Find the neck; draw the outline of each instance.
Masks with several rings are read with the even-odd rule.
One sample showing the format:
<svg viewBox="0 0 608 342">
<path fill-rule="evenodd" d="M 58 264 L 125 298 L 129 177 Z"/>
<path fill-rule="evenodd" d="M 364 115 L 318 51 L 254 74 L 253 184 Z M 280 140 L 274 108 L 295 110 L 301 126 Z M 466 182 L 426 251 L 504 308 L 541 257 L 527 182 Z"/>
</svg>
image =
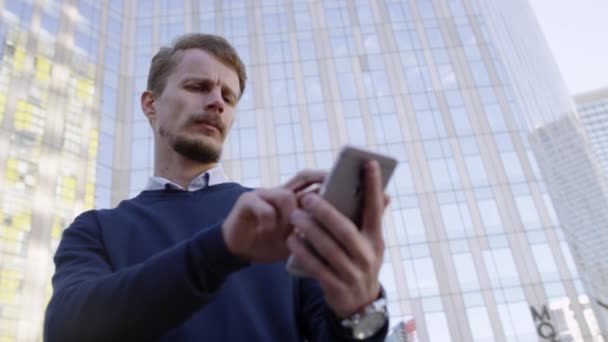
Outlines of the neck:
<svg viewBox="0 0 608 342">
<path fill-rule="evenodd" d="M 165 156 L 159 155 L 158 150 L 155 154 L 154 171 L 154 176 L 166 178 L 187 189 L 192 180 L 204 172 L 218 165 L 215 163 L 203 163 L 186 158 L 174 151 Z"/>
</svg>

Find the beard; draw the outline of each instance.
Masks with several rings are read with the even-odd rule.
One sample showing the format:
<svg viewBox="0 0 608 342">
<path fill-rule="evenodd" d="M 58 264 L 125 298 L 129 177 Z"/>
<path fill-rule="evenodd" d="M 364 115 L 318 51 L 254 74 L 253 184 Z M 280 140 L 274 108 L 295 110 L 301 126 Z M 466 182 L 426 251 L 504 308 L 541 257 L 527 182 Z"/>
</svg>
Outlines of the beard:
<svg viewBox="0 0 608 342">
<path fill-rule="evenodd" d="M 222 145 L 212 141 L 212 138 L 207 136 L 190 136 L 186 134 L 173 134 L 161 126 L 159 129 L 159 134 L 167 138 L 169 144 L 172 149 L 186 158 L 195 161 L 206 164 L 219 162 L 222 151 Z"/>
</svg>

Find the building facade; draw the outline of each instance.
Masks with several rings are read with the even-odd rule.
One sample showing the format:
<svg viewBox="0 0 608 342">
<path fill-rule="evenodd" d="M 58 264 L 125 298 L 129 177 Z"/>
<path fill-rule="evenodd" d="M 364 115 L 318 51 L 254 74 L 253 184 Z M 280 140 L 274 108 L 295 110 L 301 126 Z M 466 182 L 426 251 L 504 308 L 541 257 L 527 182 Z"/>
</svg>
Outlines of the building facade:
<svg viewBox="0 0 608 342">
<path fill-rule="evenodd" d="M 223 166 L 232 178 L 249 186 L 275 186 L 303 168 L 329 168 L 341 146 L 347 142 L 396 156 L 400 163 L 388 190 L 393 200 L 383 220 L 387 247 L 380 276 L 388 295 L 392 326 L 402 321 L 414 324 L 416 337 L 423 341 L 524 341 L 551 340 L 600 341 L 603 323 L 569 246 L 570 235 L 560 228 L 565 215 L 548 186 L 554 161 L 535 140 L 537 130 L 576 113 L 526 0 L 428 0 L 216 0 L 56 1 L 0 0 L 0 131 L 0 239 L 0 335 L 8 340 L 30 340 L 39 336 L 44 307 L 50 290 L 51 258 L 63 228 L 83 209 L 111 207 L 141 191 L 151 173 L 153 145 L 150 127 L 138 104 L 153 53 L 181 33 L 199 31 L 225 35 L 236 47 L 247 66 L 250 81 L 238 107 L 235 125 L 224 149 Z"/>
<path fill-rule="evenodd" d="M 580 118 L 594 151 L 604 172 L 608 176 L 608 88 L 604 88 L 574 96 Z"/>
</svg>

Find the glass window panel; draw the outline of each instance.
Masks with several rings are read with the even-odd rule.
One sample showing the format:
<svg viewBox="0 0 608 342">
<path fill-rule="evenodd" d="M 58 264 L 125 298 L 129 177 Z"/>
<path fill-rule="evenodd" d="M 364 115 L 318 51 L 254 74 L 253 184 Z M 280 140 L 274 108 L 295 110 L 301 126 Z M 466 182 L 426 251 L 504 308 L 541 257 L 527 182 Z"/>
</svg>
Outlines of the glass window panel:
<svg viewBox="0 0 608 342">
<path fill-rule="evenodd" d="M 408 289 L 408 291 L 412 297 L 419 297 L 420 295 L 418 288 L 418 282 L 414 268 L 412 260 L 402 259 L 402 265 L 407 276 L 406 278 Z"/>
<path fill-rule="evenodd" d="M 426 31 L 429 42 L 430 47 L 433 48 L 439 48 L 444 46 L 445 45 L 442 38 L 440 29 L 427 29 Z"/>
<path fill-rule="evenodd" d="M 276 126 L 277 140 L 277 149 L 280 154 L 293 153 L 295 152 L 295 145 L 293 137 L 293 133 L 290 125 L 282 125 Z"/>
<path fill-rule="evenodd" d="M 98 209 L 104 209 L 111 208 L 111 192 L 109 188 L 108 188 L 97 186 L 95 190 L 95 208 Z"/>
<path fill-rule="evenodd" d="M 410 17 L 407 4 L 399 2 L 393 2 L 387 4 L 388 13 L 393 23 L 403 22 L 410 19 Z"/>
<path fill-rule="evenodd" d="M 279 158 L 280 173 L 283 175 L 292 175 L 298 172 L 298 164 L 295 155 L 280 155 Z"/>
<path fill-rule="evenodd" d="M 111 167 L 104 166 L 99 164 L 97 164 L 96 171 L 96 181 L 97 185 L 99 185 L 103 187 L 111 188 L 112 184 L 112 171 Z"/>
<path fill-rule="evenodd" d="M 507 133 L 498 133 L 494 135 L 494 136 L 498 149 L 501 152 L 511 152 L 515 151 L 515 147 L 514 146 L 511 138 L 509 134 Z"/>
<path fill-rule="evenodd" d="M 428 159 L 436 159 L 444 157 L 444 155 L 441 143 L 437 140 L 430 140 L 424 142 L 425 154 Z"/>
<path fill-rule="evenodd" d="M 361 111 L 360 104 L 358 100 L 352 100 L 348 101 L 343 101 L 342 104 L 345 117 L 361 117 Z"/>
<path fill-rule="evenodd" d="M 329 149 L 331 145 L 330 143 L 328 126 L 326 121 L 318 121 L 316 122 L 311 122 L 311 128 L 313 143 L 315 149 L 320 150 Z"/>
<path fill-rule="evenodd" d="M 521 341 L 528 341 L 537 340 L 538 336 L 530 312 L 529 304 L 524 301 L 507 304 L 512 324 L 512 330 Z M 509 332 L 506 337 L 510 340 L 515 340 L 509 337 Z M 507 329 L 505 325 L 505 333 Z"/>
<path fill-rule="evenodd" d="M 409 164 L 405 162 L 402 162 L 397 165 L 394 176 L 392 179 L 397 188 L 397 192 L 403 194 L 410 193 L 414 192 L 414 186 L 411 172 L 409 166 Z"/>
<path fill-rule="evenodd" d="M 299 44 L 300 57 L 304 60 L 309 60 L 316 59 L 316 55 L 314 41 L 311 39 L 301 39 L 300 38 L 298 46 Z"/>
<path fill-rule="evenodd" d="M 354 99 L 358 98 L 356 89 L 355 85 L 356 83 L 354 79 L 354 75 L 350 74 L 342 73 L 338 73 L 338 83 L 341 95 L 341 99 L 346 100 Z"/>
<path fill-rule="evenodd" d="M 445 229 L 448 237 L 453 238 L 459 238 L 465 236 L 465 228 L 461 218 L 458 204 L 454 203 L 449 204 L 444 204 L 440 206 L 440 210 L 442 215 L 443 220 Z"/>
<path fill-rule="evenodd" d="M 510 247 L 491 250 L 493 256 L 495 265 L 497 268 L 497 272 L 498 278 L 500 282 L 503 287 L 516 286 L 520 284 L 519 277 Z M 484 258 L 486 252 L 489 252 L 484 250 Z"/>
<path fill-rule="evenodd" d="M 314 155 L 316 167 L 322 169 L 328 170 L 332 165 L 333 161 L 333 155 L 328 151 L 316 151 Z"/>
<path fill-rule="evenodd" d="M 309 102 L 308 106 L 308 110 L 310 117 L 311 120 L 325 120 L 327 119 L 327 115 L 325 109 L 324 104 L 320 103 L 316 104 L 310 104 Z"/>
<path fill-rule="evenodd" d="M 473 134 L 473 130 L 470 124 L 467 111 L 464 107 L 456 107 L 454 108 L 450 108 L 450 112 L 456 133 L 459 135 L 469 135 Z"/>
<path fill-rule="evenodd" d="M 450 108 L 454 108 L 463 107 L 464 105 L 464 101 L 461 94 L 459 90 L 447 90 L 443 93 L 445 93 L 446 99 Z"/>
<path fill-rule="evenodd" d="M 241 143 L 241 149 L 242 157 L 255 157 L 258 155 L 257 146 L 257 132 L 255 128 L 246 128 L 238 130 L 241 137 L 240 141 Z"/>
<path fill-rule="evenodd" d="M 480 86 L 487 86 L 491 85 L 491 82 L 490 77 L 484 63 L 481 61 L 475 61 L 469 63 L 471 67 L 472 73 L 477 85 Z"/>
<path fill-rule="evenodd" d="M 150 172 L 147 168 L 143 170 L 135 170 L 131 171 L 130 176 L 130 194 L 135 195 L 144 189 L 150 176 Z"/>
<path fill-rule="evenodd" d="M 142 45 L 146 45 L 150 44 L 152 37 L 153 34 L 152 27 L 151 23 L 141 23 L 137 25 L 136 32 L 136 40 L 137 44 Z"/>
<path fill-rule="evenodd" d="M 322 102 L 323 98 L 321 85 L 320 80 L 318 76 L 311 76 L 307 77 L 306 76 L 304 81 L 307 101 L 310 103 Z"/>
<path fill-rule="evenodd" d="M 469 323 L 469 326 L 475 342 L 486 342 L 495 341 L 491 323 L 486 309 L 485 307 L 475 307 L 473 308 L 467 308 L 466 311 Z"/>
<path fill-rule="evenodd" d="M 547 243 L 532 245 L 532 251 L 534 255 L 538 269 L 544 281 L 556 281 L 560 279 L 559 274 L 557 266 L 554 260 L 553 255 Z"/>
<path fill-rule="evenodd" d="M 411 208 L 403 211 L 403 220 L 406 224 L 406 227 L 409 243 L 422 242 L 426 241 L 426 231 L 419 208 Z"/>
<path fill-rule="evenodd" d="M 425 318 L 429 340 L 429 342 L 440 342 L 451 341 L 451 337 L 450 332 L 444 312 L 425 313 Z"/>
<path fill-rule="evenodd" d="M 540 217 L 538 213 L 537 208 L 532 197 L 528 195 L 515 197 L 515 203 L 517 207 L 523 224 L 526 229 L 537 229 L 542 227 L 542 223 Z"/>
<path fill-rule="evenodd" d="M 299 31 L 309 30 L 312 29 L 312 23 L 308 10 L 304 7 L 300 7 L 299 9 L 297 4 L 293 7 L 296 7 L 295 12 L 294 10 L 295 23 L 298 30 Z"/>
<path fill-rule="evenodd" d="M 379 41 L 377 35 L 374 33 L 370 34 L 364 34 L 362 38 L 363 40 L 363 46 L 364 48 L 367 53 L 376 53 L 380 52 Z M 367 17 L 371 18 L 371 15 Z"/>
<path fill-rule="evenodd" d="M 401 133 L 400 126 L 397 116 L 394 114 L 389 115 L 383 115 L 380 117 L 382 124 L 384 135 L 384 141 L 387 143 L 395 143 L 403 141 Z"/>
<path fill-rule="evenodd" d="M 507 125 L 504 119 L 504 115 L 499 105 L 497 104 L 491 104 L 484 107 L 489 123 L 491 129 L 495 132 L 500 132 L 508 130 Z"/>
<path fill-rule="evenodd" d="M 348 118 L 346 121 L 346 125 L 348 138 L 350 143 L 357 145 L 365 145 L 366 141 L 366 136 L 365 131 L 362 120 L 359 118 Z"/>
<path fill-rule="evenodd" d="M 480 286 L 475 265 L 472 257 L 471 253 L 463 253 L 459 254 L 454 254 L 453 257 L 455 267 L 460 286 L 462 291 L 466 291 L 479 290 Z"/>
<path fill-rule="evenodd" d="M 418 126 L 423 139 L 434 139 L 439 137 L 439 135 L 433 119 L 432 115 L 430 111 L 417 111 L 416 115 Z"/>
<path fill-rule="evenodd" d="M 444 159 L 438 159 L 429 161 L 429 166 L 431 170 L 431 173 L 436 190 L 440 191 L 441 190 L 452 189 L 452 184 L 451 179 L 447 165 Z"/>
<path fill-rule="evenodd" d="M 459 138 L 461 150 L 464 155 L 474 155 L 479 154 L 479 151 L 477 143 L 474 137 L 462 137 L 460 138 Z"/>
<path fill-rule="evenodd" d="M 241 161 L 243 178 L 247 179 L 252 178 L 257 178 L 260 176 L 259 163 L 258 159 L 242 159 Z"/>
<path fill-rule="evenodd" d="M 478 201 L 478 204 L 483 224 L 486 232 L 491 233 L 496 233 L 502 231 L 502 222 L 495 201 L 491 199 L 486 200 Z"/>
<path fill-rule="evenodd" d="M 507 175 L 510 181 L 515 182 L 522 182 L 526 180 L 526 177 L 518 156 L 516 152 L 505 152 L 500 154 L 500 156 Z"/>
<path fill-rule="evenodd" d="M 161 44 L 169 44 L 171 41 L 184 32 L 184 22 L 172 22 L 168 23 L 161 24 L 160 29 L 160 38 Z"/>
<path fill-rule="evenodd" d="M 397 288 L 394 276 L 395 272 L 393 270 L 392 263 L 383 263 L 381 267 L 379 275 L 379 279 L 382 285 L 386 292 L 387 298 L 398 298 Z"/>
<path fill-rule="evenodd" d="M 47 32 L 52 35 L 56 35 L 58 28 L 58 18 L 55 16 L 50 14 L 44 13 L 42 14 L 41 23 L 41 27 Z"/>
<path fill-rule="evenodd" d="M 489 183 L 485 169 L 482 161 L 480 155 L 475 155 L 469 156 L 464 157 L 471 181 L 474 186 L 479 186 L 488 185 Z"/>
<path fill-rule="evenodd" d="M 111 114 L 112 117 L 113 115 L 116 111 L 117 91 L 113 88 L 104 86 L 103 92 L 102 103 L 102 112 L 105 114 Z"/>
<path fill-rule="evenodd" d="M 422 18 L 427 19 L 435 19 L 436 17 L 433 6 L 431 1 L 427 0 L 419 0 L 417 1 L 418 9 Z"/>
<path fill-rule="evenodd" d="M 426 296 L 435 295 L 439 294 L 439 290 L 437 282 L 433 263 L 431 258 L 421 258 L 417 259 L 414 259 L 413 262 L 418 282 L 418 286 L 420 290 L 421 295 Z"/>
<path fill-rule="evenodd" d="M 145 168 L 150 167 L 148 157 L 148 151 L 150 143 L 150 139 L 139 139 L 133 141 L 131 153 L 131 165 L 132 169 L 141 169 Z"/>
<path fill-rule="evenodd" d="M 109 19 L 107 30 L 108 38 L 108 42 L 113 42 L 118 44 L 119 45 L 121 40 L 122 30 L 122 25 L 121 18 L 112 14 L 110 14 Z"/>
</svg>

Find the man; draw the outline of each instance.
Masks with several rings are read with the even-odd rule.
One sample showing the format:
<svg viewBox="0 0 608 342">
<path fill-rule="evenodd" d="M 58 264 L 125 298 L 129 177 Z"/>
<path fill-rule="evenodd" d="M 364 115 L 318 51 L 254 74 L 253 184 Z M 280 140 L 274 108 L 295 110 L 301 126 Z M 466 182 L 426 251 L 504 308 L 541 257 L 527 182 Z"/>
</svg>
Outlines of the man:
<svg viewBox="0 0 608 342">
<path fill-rule="evenodd" d="M 45 341 L 120 341 L 143 340 L 178 341 L 345 341 L 357 340 L 383 341 L 388 327 L 378 276 L 384 248 L 381 230 L 381 216 L 388 199 L 382 191 L 378 164 L 370 162 L 366 167 L 364 212 L 361 227 L 356 227 L 313 191 L 302 191 L 323 179 L 323 172 L 303 171 L 282 187 L 252 190 L 227 181 L 218 163 L 223 143 L 233 122 L 237 103 L 244 90 L 246 78 L 245 69 L 235 50 L 222 37 L 200 34 L 189 34 L 179 38 L 171 48 L 162 48 L 152 60 L 147 89 L 141 96 L 141 106 L 154 131 L 155 145 L 154 174 L 144 192 L 110 210 L 93 210 L 81 214 L 65 231 L 55 256 L 56 271 L 53 280 L 54 291 L 46 312 Z M 294 278 L 285 271 L 284 261 L 291 252 L 297 257 L 303 269 L 312 275 L 312 279 Z M 304 240 L 316 248 L 319 256 L 309 251 Z"/>
</svg>

